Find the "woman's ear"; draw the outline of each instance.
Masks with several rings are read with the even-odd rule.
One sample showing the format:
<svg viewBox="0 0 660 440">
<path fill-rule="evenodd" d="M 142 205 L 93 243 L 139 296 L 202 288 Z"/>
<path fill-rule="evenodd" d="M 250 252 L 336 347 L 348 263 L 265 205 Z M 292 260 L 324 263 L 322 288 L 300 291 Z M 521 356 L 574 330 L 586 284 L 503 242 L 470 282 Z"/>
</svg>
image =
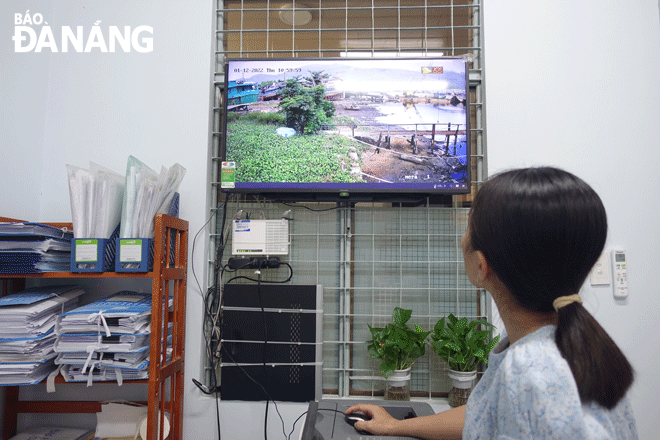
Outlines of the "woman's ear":
<svg viewBox="0 0 660 440">
<path fill-rule="evenodd" d="M 484 282 L 488 281 L 493 273 L 491 268 L 482 251 L 475 251 L 477 260 L 477 280 L 481 286 Z"/>
</svg>

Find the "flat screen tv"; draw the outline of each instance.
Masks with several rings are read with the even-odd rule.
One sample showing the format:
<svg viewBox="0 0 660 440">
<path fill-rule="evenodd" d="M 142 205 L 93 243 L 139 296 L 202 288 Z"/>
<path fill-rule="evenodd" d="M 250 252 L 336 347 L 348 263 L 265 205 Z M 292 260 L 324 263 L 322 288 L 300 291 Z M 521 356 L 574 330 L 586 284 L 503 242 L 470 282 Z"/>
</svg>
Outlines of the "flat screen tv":
<svg viewBox="0 0 660 440">
<path fill-rule="evenodd" d="M 469 193 L 471 188 L 468 64 L 463 58 L 449 57 L 428 58 L 364 59 L 343 58 L 287 59 L 232 59 L 227 61 L 223 104 L 223 129 L 221 159 L 221 191 L 226 192 L 257 194 L 280 200 L 385 200 L 419 200 L 428 196 Z"/>
</svg>

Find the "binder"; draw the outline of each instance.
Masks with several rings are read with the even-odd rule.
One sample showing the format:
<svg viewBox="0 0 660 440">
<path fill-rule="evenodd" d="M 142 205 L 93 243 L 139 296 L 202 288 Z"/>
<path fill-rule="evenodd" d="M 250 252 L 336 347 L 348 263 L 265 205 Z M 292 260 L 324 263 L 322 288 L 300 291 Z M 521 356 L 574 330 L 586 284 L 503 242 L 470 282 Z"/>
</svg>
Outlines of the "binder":
<svg viewBox="0 0 660 440">
<path fill-rule="evenodd" d="M 116 246 L 116 241 L 119 235 L 120 225 L 117 226 L 109 238 L 73 238 L 73 250 L 71 253 L 70 268 L 71 272 L 103 272 L 114 271 L 115 266 Z"/>
<path fill-rule="evenodd" d="M 115 272 L 148 272 L 153 270 L 154 241 L 150 238 L 141 238 L 117 238 L 116 243 Z M 179 213 L 179 202 L 180 196 L 178 192 L 173 195 L 167 214 L 173 217 L 178 217 Z M 172 259 L 174 254 L 174 238 L 172 235 L 170 243 L 171 245 L 170 259 Z"/>
</svg>

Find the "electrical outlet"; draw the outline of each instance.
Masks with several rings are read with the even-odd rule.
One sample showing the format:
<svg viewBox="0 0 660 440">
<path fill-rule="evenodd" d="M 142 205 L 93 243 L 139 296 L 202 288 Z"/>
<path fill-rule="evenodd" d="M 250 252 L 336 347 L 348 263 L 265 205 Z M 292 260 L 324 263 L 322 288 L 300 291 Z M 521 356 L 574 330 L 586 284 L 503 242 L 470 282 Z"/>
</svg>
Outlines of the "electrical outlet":
<svg viewBox="0 0 660 440">
<path fill-rule="evenodd" d="M 611 282 L 611 273 L 609 261 L 609 256 L 608 252 L 603 252 L 593 267 L 590 276 L 590 283 L 592 286 L 603 285 L 609 285 Z"/>
</svg>

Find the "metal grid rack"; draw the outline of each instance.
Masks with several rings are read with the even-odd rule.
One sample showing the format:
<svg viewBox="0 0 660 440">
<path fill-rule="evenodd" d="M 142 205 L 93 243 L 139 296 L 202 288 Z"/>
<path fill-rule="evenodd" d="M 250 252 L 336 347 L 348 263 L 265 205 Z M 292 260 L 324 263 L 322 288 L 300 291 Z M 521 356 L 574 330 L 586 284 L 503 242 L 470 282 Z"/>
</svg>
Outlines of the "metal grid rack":
<svg viewBox="0 0 660 440">
<path fill-rule="evenodd" d="M 231 196 L 223 213 L 224 196 L 219 191 L 222 92 L 225 59 L 240 57 L 339 57 L 342 53 L 365 52 L 368 57 L 443 55 L 464 56 L 469 62 L 473 192 L 485 178 L 485 114 L 483 110 L 481 0 L 294 0 L 287 2 L 268 0 L 218 0 L 214 23 L 216 35 L 216 67 L 213 79 L 214 101 L 211 115 L 212 171 L 211 193 L 218 206 L 212 208 L 218 219 L 226 214 L 227 222 L 240 210 L 254 218 L 278 219 L 290 209 L 290 255 L 285 259 L 293 268 L 292 284 L 320 284 L 324 285 L 323 393 L 338 396 L 381 396 L 385 384 L 377 378 L 378 362 L 368 356 L 365 343 L 370 337 L 367 325 L 382 326 L 390 321 L 392 309 L 397 306 L 413 309 L 412 321 L 429 330 L 438 319 L 451 313 L 470 318 L 489 316 L 486 292 L 472 287 L 465 274 L 459 239 L 465 230 L 471 196 L 454 196 L 451 206 L 424 205 L 412 208 L 377 203 L 284 205 L 250 197 Z M 433 397 L 446 395 L 450 385 L 444 373 L 446 366 L 434 353 L 428 353 L 413 366 L 411 388 L 412 396 Z M 213 272 L 216 246 L 220 243 L 221 224 L 219 220 L 212 227 L 209 266 Z M 263 278 L 276 280 L 288 277 L 288 268 L 264 270 Z M 225 252 L 222 263 L 230 256 Z"/>
</svg>

